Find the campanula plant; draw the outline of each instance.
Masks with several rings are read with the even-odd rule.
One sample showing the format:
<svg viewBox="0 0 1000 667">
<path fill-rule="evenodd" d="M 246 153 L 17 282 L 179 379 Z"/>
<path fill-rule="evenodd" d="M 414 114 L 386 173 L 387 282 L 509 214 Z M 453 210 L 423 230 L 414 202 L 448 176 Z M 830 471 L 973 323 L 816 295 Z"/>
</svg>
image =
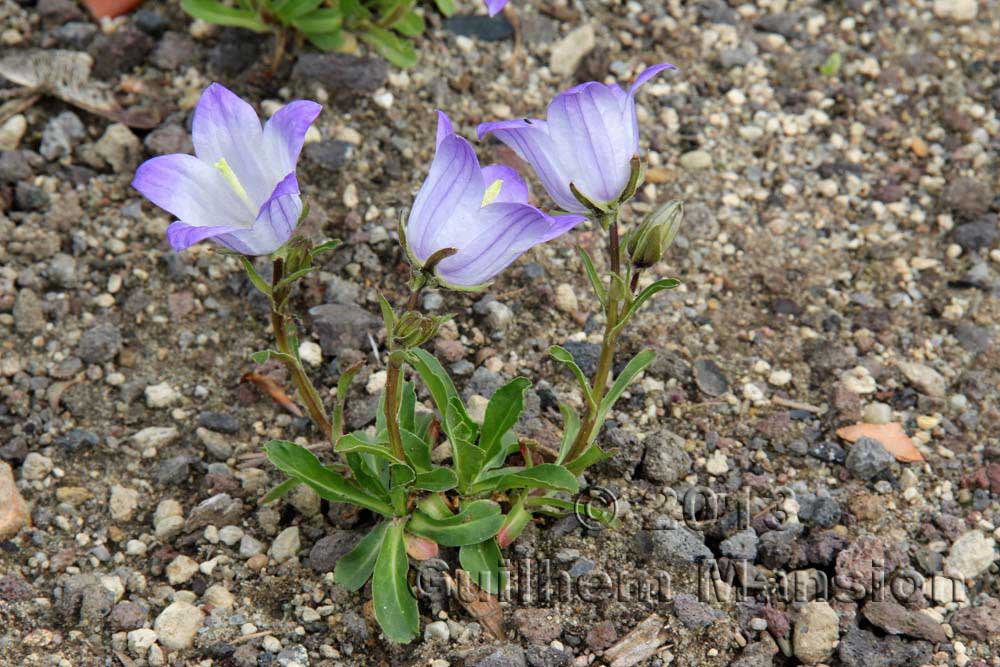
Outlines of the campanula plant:
<svg viewBox="0 0 1000 667">
<path fill-rule="evenodd" d="M 179 218 L 166 232 L 175 251 L 207 239 L 239 255 L 252 284 L 269 299 L 275 347 L 252 355 L 258 364 L 270 358 L 284 363 L 326 446 L 305 446 L 277 439 L 264 446 L 268 459 L 288 477 L 263 499 L 269 503 L 302 483 L 330 501 L 351 503 L 372 513 L 371 531 L 335 566 L 335 581 L 353 591 L 370 581 L 376 619 L 389 640 L 407 643 L 419 634 L 419 608 L 407 578 L 411 559 L 433 558 L 441 547 L 458 547 L 458 562 L 480 588 L 495 595 L 504 581 L 501 549 L 516 539 L 535 513 L 562 513 L 573 506 L 562 494 L 578 492 L 578 474 L 608 455 L 596 442 L 604 420 L 617 398 L 652 359 L 652 352 L 641 352 L 614 378 L 610 377 L 617 337 L 641 304 L 656 292 L 677 284 L 662 279 L 639 291 L 638 276 L 655 266 L 673 239 L 682 215 L 679 203 L 667 204 L 621 238 L 619 211 L 642 183 L 633 97 L 635 87 L 652 75 L 648 69 L 628 93 L 602 84 L 584 84 L 564 94 L 566 102 L 550 106 L 549 120 L 586 108 L 591 111 L 573 119 L 604 159 L 601 179 L 571 164 L 557 141 L 518 144 L 531 165 L 555 165 L 541 179 L 550 193 L 571 193 L 574 203 L 552 196 L 566 211 L 553 216 L 530 204 L 527 184 L 514 170 L 501 164 L 482 167 L 471 144 L 456 133 L 448 116 L 438 111 L 435 156 L 398 237 L 412 268 L 407 301 L 398 307 L 379 296 L 385 329 L 386 381 L 373 428 L 344 434 L 343 418 L 350 385 L 361 364 L 345 370 L 338 381 L 335 405 L 327 406 L 303 367 L 289 301 L 296 282 L 316 268 L 317 256 L 338 246 L 334 241 L 313 245 L 294 231 L 304 211 L 295 168 L 306 130 L 321 110 L 314 102 L 290 102 L 262 126 L 251 106 L 215 83 L 206 90 L 196 110 L 193 125 L 195 154 L 156 157 L 139 167 L 133 185 L 151 201 Z M 420 313 L 420 294 L 427 289 L 480 290 L 528 249 L 562 235 L 589 218 L 608 234 L 609 270 L 603 280 L 586 252 L 580 255 L 607 319 L 598 373 L 588 380 L 566 349 L 553 348 L 552 355 L 576 374 L 587 404 L 582 416 L 564 404 L 565 434 L 556 460 L 546 460 L 532 441 L 517 437 L 516 428 L 531 380 L 518 376 L 493 393 L 481 419 L 473 419 L 443 365 L 421 346 L 434 338 L 446 317 Z M 270 281 L 263 280 L 250 258 L 265 255 L 273 262 Z M 495 124 L 485 129 L 515 144 L 517 134 Z M 428 396 L 434 412 L 418 411 L 418 388 Z M 451 455 L 442 461 L 430 453 L 445 444 Z M 581 90 L 587 98 L 570 99 Z"/>
</svg>

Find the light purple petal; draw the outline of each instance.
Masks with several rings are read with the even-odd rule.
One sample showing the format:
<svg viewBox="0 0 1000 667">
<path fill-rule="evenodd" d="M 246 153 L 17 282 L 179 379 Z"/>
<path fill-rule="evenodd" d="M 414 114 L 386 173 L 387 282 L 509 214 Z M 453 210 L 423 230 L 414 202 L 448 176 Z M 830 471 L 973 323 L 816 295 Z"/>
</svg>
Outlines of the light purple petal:
<svg viewBox="0 0 1000 667">
<path fill-rule="evenodd" d="M 629 95 L 634 96 L 638 88 L 660 73 L 666 70 L 677 70 L 675 66 L 669 63 L 660 63 L 646 68 L 636 79 L 629 88 Z"/>
<path fill-rule="evenodd" d="M 503 203 L 482 208 L 469 224 L 476 232 L 469 241 L 461 245 L 458 253 L 441 261 L 436 272 L 448 283 L 460 286 L 475 286 L 487 282 L 530 248 L 550 240 L 564 233 L 586 218 L 574 215 L 552 217 L 527 204 Z"/>
<path fill-rule="evenodd" d="M 565 161 L 571 156 L 576 156 L 575 167 L 572 172 L 573 182 L 580 191 L 595 202 L 608 202 L 618 198 L 628 181 L 630 169 L 629 160 L 637 151 L 634 109 L 623 109 L 620 89 L 592 82 L 576 88 L 574 92 L 560 94 L 549 104 L 547 118 L 549 133 L 556 148 Z"/>
<path fill-rule="evenodd" d="M 262 207 L 261 211 L 252 228 L 236 230 L 228 234 L 217 236 L 214 240 L 239 253 L 249 255 L 268 255 L 283 245 L 293 234 L 302 212 L 302 203 L 294 183 L 294 172 L 281 182 L 269 199 Z"/>
<path fill-rule="evenodd" d="M 200 241 L 239 230 L 239 228 L 224 226 L 196 227 L 180 221 L 176 221 L 167 227 L 166 235 L 171 246 L 174 250 L 179 252 Z"/>
<path fill-rule="evenodd" d="M 436 149 L 446 139 L 455 135 L 452 123 L 446 113 L 440 110 L 436 111 L 438 118 L 436 137 Z"/>
<path fill-rule="evenodd" d="M 494 16 L 499 13 L 508 2 L 510 0 L 485 0 L 485 4 L 488 11 L 489 16 Z"/>
<path fill-rule="evenodd" d="M 303 145 L 305 136 L 310 126 L 322 110 L 322 106 L 312 101 L 298 100 L 287 104 L 280 109 L 266 122 L 263 132 L 264 152 L 272 163 L 270 173 L 276 173 L 282 176 L 294 170 Z"/>
<path fill-rule="evenodd" d="M 212 166 L 224 158 L 248 194 L 256 209 L 267 200 L 275 185 L 288 171 L 281 165 L 269 164 L 273 161 L 264 149 L 263 131 L 258 117 L 252 106 L 221 85 L 213 82 L 203 93 L 195 109 L 192 128 L 192 137 L 197 158 Z"/>
<path fill-rule="evenodd" d="M 500 180 L 502 184 L 499 192 L 491 203 L 528 203 L 529 190 L 527 185 L 516 170 L 507 165 L 499 164 L 485 167 L 481 170 L 487 191 L 495 181 Z"/>
<path fill-rule="evenodd" d="M 446 115 L 439 113 L 439 136 L 442 130 L 442 123 L 447 123 L 445 136 L 441 137 L 427 177 L 416 197 L 408 219 L 407 238 L 411 250 L 419 260 L 425 260 L 434 252 L 455 243 L 453 232 L 459 221 L 480 208 L 485 189 L 482 173 L 475 152 L 467 140 L 447 132 L 450 128 Z"/>
<path fill-rule="evenodd" d="M 173 154 L 153 158 L 140 165 L 132 182 L 132 186 L 157 206 L 169 212 L 188 225 L 196 227 L 246 227 L 254 218 L 257 211 L 251 211 L 229 186 L 219 171 L 193 156 L 181 154 Z"/>
<path fill-rule="evenodd" d="M 520 119 L 516 120 L 493 122 L 480 124 L 477 130 L 480 139 L 491 133 L 513 150 L 520 157 L 531 165 L 539 179 L 552 199 L 564 210 L 576 213 L 583 213 L 587 211 L 576 199 L 568 187 L 573 178 L 572 171 L 564 167 L 564 160 L 558 148 L 549 135 L 548 124 L 544 121 L 533 119 Z M 576 159 L 575 150 L 567 157 Z"/>
</svg>

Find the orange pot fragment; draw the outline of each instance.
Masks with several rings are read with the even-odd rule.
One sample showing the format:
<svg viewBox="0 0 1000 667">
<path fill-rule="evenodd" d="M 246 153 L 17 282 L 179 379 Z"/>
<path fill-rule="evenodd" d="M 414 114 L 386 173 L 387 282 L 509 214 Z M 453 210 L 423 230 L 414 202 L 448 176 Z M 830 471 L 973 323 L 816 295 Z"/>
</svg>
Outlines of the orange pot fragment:
<svg viewBox="0 0 1000 667">
<path fill-rule="evenodd" d="M 901 424 L 895 423 L 880 424 L 858 423 L 853 425 L 840 428 L 836 432 L 838 436 L 851 443 L 855 442 L 862 437 L 868 437 L 878 440 L 899 462 L 917 462 L 925 460 L 909 436 L 905 432 Z"/>
</svg>

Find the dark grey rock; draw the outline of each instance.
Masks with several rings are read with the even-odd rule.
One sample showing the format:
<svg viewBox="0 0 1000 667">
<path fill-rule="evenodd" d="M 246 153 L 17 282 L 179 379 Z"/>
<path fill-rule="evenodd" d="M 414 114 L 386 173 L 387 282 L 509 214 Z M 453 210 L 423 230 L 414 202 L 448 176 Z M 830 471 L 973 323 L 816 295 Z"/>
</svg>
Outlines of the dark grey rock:
<svg viewBox="0 0 1000 667">
<path fill-rule="evenodd" d="M 822 441 L 809 443 L 806 453 L 810 456 L 824 462 L 842 464 L 845 460 L 846 454 L 843 448 L 835 441 Z"/>
<path fill-rule="evenodd" d="M 525 659 L 529 667 L 568 667 L 573 664 L 573 655 L 568 652 L 559 650 L 549 646 L 544 646 L 533 644 L 527 647 L 525 651 Z"/>
<path fill-rule="evenodd" d="M 190 65 L 198 61 L 202 56 L 201 46 L 190 36 L 181 32 L 169 31 L 160 39 L 151 57 L 151 61 L 155 66 L 165 70 L 173 70 Z"/>
<path fill-rule="evenodd" d="M 2 151 L 0 154 L 0 181 L 7 183 L 12 183 L 29 179 L 32 175 L 32 168 L 27 156 L 28 151 Z"/>
<path fill-rule="evenodd" d="M 112 79 L 130 71 L 143 63 L 154 46 L 154 42 L 148 35 L 137 29 L 127 26 L 108 34 L 101 33 L 91 42 L 88 52 L 94 59 L 92 75 L 102 79 Z"/>
<path fill-rule="evenodd" d="M 595 374 L 599 364 L 601 349 L 600 345 L 584 341 L 566 341 L 562 346 L 570 353 L 577 364 L 587 377 L 591 377 Z"/>
<path fill-rule="evenodd" d="M 19 333 L 28 335 L 41 332 L 45 326 L 45 318 L 40 299 L 32 290 L 26 288 L 20 290 L 17 295 L 12 312 L 15 330 Z"/>
<path fill-rule="evenodd" d="M 705 20 L 711 23 L 715 23 L 733 25 L 737 25 L 740 21 L 739 14 L 723 0 L 702 0 L 698 5 L 698 14 Z"/>
<path fill-rule="evenodd" d="M 708 605 L 699 601 L 695 595 L 684 593 L 675 595 L 673 609 L 674 613 L 684 626 L 693 630 L 700 630 L 709 626 L 724 615 L 717 610 L 713 609 Z"/>
<path fill-rule="evenodd" d="M 97 26 L 92 23 L 79 21 L 72 21 L 60 26 L 49 33 L 60 46 L 74 50 L 86 50 L 87 48 L 98 32 Z"/>
<path fill-rule="evenodd" d="M 987 213 L 992 202 L 993 195 L 989 186 L 985 183 L 970 177 L 958 177 L 948 183 L 942 195 L 942 204 L 949 209 L 956 213 L 959 218 L 967 220 L 972 220 Z"/>
<path fill-rule="evenodd" d="M 338 171 L 344 167 L 350 162 L 354 152 L 354 147 L 347 142 L 336 140 L 324 140 L 319 142 L 308 144 L 305 148 L 305 157 L 311 162 L 330 171 Z"/>
<path fill-rule="evenodd" d="M 466 386 L 463 396 L 467 398 L 469 395 L 477 394 L 486 398 L 490 398 L 494 392 L 504 385 L 504 380 L 503 376 L 496 372 L 490 370 L 483 366 L 479 366 L 474 372 Z"/>
<path fill-rule="evenodd" d="M 800 505 L 799 518 L 808 523 L 823 528 L 830 528 L 838 524 L 842 514 L 842 509 L 837 501 L 827 496 L 799 498 Z"/>
<path fill-rule="evenodd" d="M 873 633 L 851 626 L 842 638 L 838 648 L 837 654 L 843 667 L 905 667 L 930 663 L 932 654 L 932 645 L 925 641 L 907 641 L 895 636 L 876 637 Z"/>
<path fill-rule="evenodd" d="M 789 39 L 795 38 L 798 34 L 798 25 L 800 22 L 800 18 L 796 13 L 790 12 L 776 12 L 764 16 L 757 20 L 754 25 L 756 29 L 766 32 L 777 33 Z"/>
<path fill-rule="evenodd" d="M 59 444 L 65 449 L 70 452 L 76 452 L 86 448 L 95 447 L 100 441 L 99 436 L 95 433 L 79 428 L 74 428 L 59 439 Z"/>
<path fill-rule="evenodd" d="M 316 54 L 306 53 L 299 56 L 291 75 L 292 81 L 310 84 L 318 82 L 325 86 L 332 94 L 344 93 L 371 92 L 379 88 L 386 82 L 388 71 L 386 62 L 379 59 L 359 57 L 347 54 L 335 53 Z"/>
<path fill-rule="evenodd" d="M 239 421 L 234 417 L 224 413 L 213 411 L 203 411 L 197 417 L 197 421 L 198 425 L 212 431 L 232 435 L 239 433 L 241 427 Z"/>
<path fill-rule="evenodd" d="M 72 21 L 78 22 L 87 20 L 87 16 L 76 3 L 69 0 L 39 0 L 33 11 L 40 17 L 44 29 L 50 29 Z"/>
<path fill-rule="evenodd" d="M 681 437 L 666 429 L 661 429 L 647 437 L 645 444 L 645 452 L 642 463 L 642 470 L 643 476 L 651 481 L 663 484 L 672 484 L 685 477 L 691 472 L 692 460 L 690 456 L 684 449 L 684 441 Z"/>
<path fill-rule="evenodd" d="M 114 606 L 111 612 L 109 619 L 113 630 L 118 631 L 129 631 L 143 627 L 147 619 L 148 613 L 148 609 L 138 603 L 131 601 L 123 601 Z"/>
<path fill-rule="evenodd" d="M 797 524 L 784 530 L 769 531 L 759 536 L 758 543 L 758 561 L 767 568 L 774 569 L 784 567 L 789 564 L 796 565 L 800 559 L 798 558 L 800 551 L 804 561 L 804 546 L 798 542 L 802 531 L 802 526 Z"/>
<path fill-rule="evenodd" d="M 238 29 L 224 29 L 220 34 L 219 41 L 211 50 L 208 58 L 209 68 L 229 76 L 234 76 L 251 68 L 260 60 L 261 50 L 264 46 L 265 40 L 257 39 L 247 39 L 245 31 Z"/>
<path fill-rule="evenodd" d="M 165 460 L 157 465 L 156 474 L 156 479 L 159 484 L 165 486 L 172 486 L 180 484 L 186 481 L 190 473 L 190 466 L 192 459 L 188 456 L 177 456 Z"/>
<path fill-rule="evenodd" d="M 354 349 L 368 349 L 368 334 L 375 336 L 382 325 L 381 320 L 355 304 L 324 304 L 309 309 L 313 329 L 325 354 L 335 356 L 339 350 L 346 347 Z"/>
<path fill-rule="evenodd" d="M 13 603 L 29 599 L 33 596 L 33 591 L 30 585 L 22 576 L 15 572 L 12 572 L 0 577 L 0 600 L 9 603 Z"/>
<path fill-rule="evenodd" d="M 50 200 L 50 196 L 45 190 L 26 181 L 16 183 L 14 201 L 16 210 L 27 211 L 41 211 L 48 207 Z"/>
<path fill-rule="evenodd" d="M 729 388 L 729 383 L 723 371 L 715 362 L 710 359 L 699 359 L 694 362 L 695 381 L 698 387 L 702 392 L 709 396 L 716 397 L 726 393 Z"/>
<path fill-rule="evenodd" d="M 54 160 L 72 153 L 73 149 L 86 137 L 86 131 L 82 122 L 76 114 L 70 111 L 63 111 L 49 120 L 42 133 L 42 139 L 39 149 L 39 153 L 48 160 Z"/>
<path fill-rule="evenodd" d="M 498 647 L 488 647 L 467 659 L 466 664 L 470 667 L 527 667 L 525 652 L 520 646 L 513 644 L 504 644 Z"/>
<path fill-rule="evenodd" d="M 1000 637 L 1000 603 L 994 597 L 985 601 L 983 605 L 972 607 L 965 607 L 956 611 L 950 620 L 950 624 L 957 633 L 986 643 L 992 638 Z"/>
<path fill-rule="evenodd" d="M 333 571 L 338 560 L 354 548 L 364 535 L 356 531 L 334 529 L 327 535 L 316 542 L 309 553 L 309 566 L 318 573 L 325 573 Z"/>
<path fill-rule="evenodd" d="M 86 330 L 79 340 L 77 347 L 77 355 L 85 362 L 89 364 L 102 363 L 113 360 L 121 349 L 122 341 L 120 332 L 116 326 L 107 322 L 102 322 Z"/>
<path fill-rule="evenodd" d="M 973 251 L 992 248 L 1000 238 L 1000 229 L 997 222 L 997 215 L 988 215 L 979 220 L 959 225 L 954 230 L 952 239 L 966 251 Z"/>
<path fill-rule="evenodd" d="M 639 551 L 648 562 L 681 565 L 701 562 L 713 558 L 712 552 L 703 542 L 702 538 L 686 528 L 680 526 L 660 528 L 638 532 L 635 537 Z M 671 525 L 667 523 L 662 525 Z"/>
<path fill-rule="evenodd" d="M 722 541 L 719 546 L 722 555 L 736 560 L 746 560 L 751 562 L 755 560 L 757 556 L 758 537 L 755 531 L 751 529 L 747 529 L 739 532 Z"/>
<path fill-rule="evenodd" d="M 185 128 L 176 124 L 165 124 L 155 129 L 146 136 L 144 143 L 149 152 L 155 155 L 163 155 L 177 153 L 192 154 L 194 150 L 190 134 Z"/>
<path fill-rule="evenodd" d="M 132 18 L 133 23 L 142 31 L 154 37 L 158 37 L 164 33 L 168 23 L 161 13 L 150 9 L 143 8 L 135 12 Z"/>
<path fill-rule="evenodd" d="M 852 446 L 845 459 L 845 465 L 850 473 L 858 479 L 869 480 L 888 468 L 895 461 L 895 457 L 885 449 L 880 441 L 868 437 L 861 437 Z"/>
<path fill-rule="evenodd" d="M 47 274 L 48 278 L 53 285 L 57 287 L 65 288 L 74 286 L 77 281 L 77 261 L 73 256 L 65 253 L 58 253 L 49 260 L 47 268 Z"/>
<path fill-rule="evenodd" d="M 210 525 L 220 526 L 237 525 L 242 518 L 244 508 L 241 500 L 232 498 L 228 493 L 219 493 L 199 503 L 190 513 L 185 523 L 185 530 L 189 532 Z"/>
<path fill-rule="evenodd" d="M 508 20 L 502 15 L 491 17 L 479 14 L 473 15 L 456 15 L 444 20 L 444 27 L 448 32 L 488 42 L 501 41 L 511 38 L 514 34 L 514 28 Z"/>
</svg>

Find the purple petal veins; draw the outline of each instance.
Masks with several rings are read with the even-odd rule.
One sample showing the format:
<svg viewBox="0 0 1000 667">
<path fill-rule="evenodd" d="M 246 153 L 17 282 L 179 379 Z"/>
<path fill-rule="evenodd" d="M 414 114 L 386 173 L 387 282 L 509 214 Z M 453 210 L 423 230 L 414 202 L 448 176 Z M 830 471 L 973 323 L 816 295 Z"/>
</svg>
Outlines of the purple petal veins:
<svg viewBox="0 0 1000 667">
<path fill-rule="evenodd" d="M 153 158 L 140 166 L 132 185 L 152 202 L 178 218 L 168 229 L 168 239 L 175 250 L 181 250 L 199 241 L 209 238 L 237 252 L 253 255 L 269 254 L 282 245 L 293 233 L 302 209 L 295 169 L 307 130 L 321 111 L 320 105 L 310 101 L 293 101 L 280 109 L 262 126 L 254 108 L 221 85 L 213 83 L 204 91 L 195 109 L 192 133 L 196 156 L 176 154 Z"/>
<path fill-rule="evenodd" d="M 527 186 L 515 170 L 505 165 L 493 165 L 481 168 L 470 142 L 455 134 L 448 117 L 439 111 L 437 150 L 428 175 L 415 201 L 408 220 L 407 235 L 411 251 L 418 261 L 423 261 L 442 248 L 453 247 L 458 251 L 437 265 L 437 275 L 453 286 L 472 287 L 487 282 L 531 247 L 555 238 L 583 220 L 582 216 L 550 217 L 529 204 Z"/>
<path fill-rule="evenodd" d="M 573 195 L 569 187 L 571 182 L 592 201 L 607 203 L 617 199 L 628 182 L 631 157 L 638 152 L 638 127 L 633 97 L 640 86 L 661 72 L 676 68 L 667 62 L 646 68 L 626 92 L 616 84 L 607 85 L 597 82 L 579 84 L 556 96 L 549 105 L 546 120 L 518 120 L 482 123 L 478 129 L 479 138 L 492 133 L 532 166 L 549 195 L 564 210 L 576 213 L 586 213 L 587 209 Z"/>
</svg>

